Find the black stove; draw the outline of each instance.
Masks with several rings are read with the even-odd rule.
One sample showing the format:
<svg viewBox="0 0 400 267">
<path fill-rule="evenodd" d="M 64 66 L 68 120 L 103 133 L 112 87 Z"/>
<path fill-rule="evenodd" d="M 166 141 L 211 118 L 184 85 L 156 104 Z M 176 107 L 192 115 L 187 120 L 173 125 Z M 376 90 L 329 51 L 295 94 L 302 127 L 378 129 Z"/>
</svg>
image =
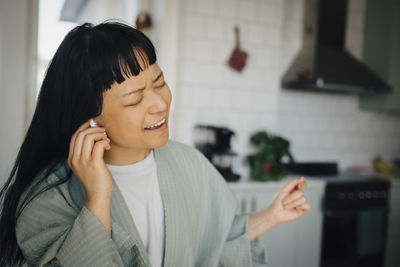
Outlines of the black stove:
<svg viewBox="0 0 400 267">
<path fill-rule="evenodd" d="M 384 267 L 384 256 L 386 240 L 386 234 L 388 211 L 388 205 L 390 182 L 371 176 L 366 176 L 353 173 L 342 173 L 336 176 L 325 177 L 327 180 L 323 203 L 323 226 L 321 260 L 320 267 L 331 267 L 335 266 L 348 267 Z"/>
</svg>

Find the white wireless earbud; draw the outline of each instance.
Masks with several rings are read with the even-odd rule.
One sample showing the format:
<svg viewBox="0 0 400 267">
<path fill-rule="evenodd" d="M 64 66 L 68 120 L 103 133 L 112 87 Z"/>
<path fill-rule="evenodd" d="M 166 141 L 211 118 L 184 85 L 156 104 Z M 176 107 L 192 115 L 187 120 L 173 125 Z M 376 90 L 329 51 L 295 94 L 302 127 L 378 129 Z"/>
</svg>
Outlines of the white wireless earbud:
<svg viewBox="0 0 400 267">
<path fill-rule="evenodd" d="M 92 117 L 90 120 L 90 127 L 95 127 L 99 125 L 93 120 L 93 119 Z"/>
<path fill-rule="evenodd" d="M 90 120 L 90 127 L 98 127 L 99 126 L 93 119 L 92 117 Z M 106 132 L 104 132 L 104 136 L 105 134 L 107 136 Z"/>
</svg>

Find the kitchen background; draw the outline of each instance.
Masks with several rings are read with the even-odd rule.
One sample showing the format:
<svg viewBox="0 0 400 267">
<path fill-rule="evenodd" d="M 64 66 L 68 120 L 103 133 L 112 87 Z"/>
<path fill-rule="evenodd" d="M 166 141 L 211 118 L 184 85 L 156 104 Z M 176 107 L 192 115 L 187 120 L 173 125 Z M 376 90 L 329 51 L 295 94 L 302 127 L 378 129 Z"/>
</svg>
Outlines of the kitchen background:
<svg viewBox="0 0 400 267">
<path fill-rule="evenodd" d="M 400 157 L 400 115 L 360 109 L 359 97 L 355 95 L 336 95 L 307 92 L 297 92 L 282 90 L 280 85 L 282 76 L 301 48 L 302 43 L 303 13 L 303 1 L 293 0 L 241 1 L 227 0 L 229 1 L 182 1 L 178 59 L 177 92 L 175 99 L 175 138 L 189 144 L 193 144 L 193 125 L 199 122 L 227 126 L 236 132 L 236 140 L 232 141 L 233 150 L 239 152 L 239 160 L 252 150 L 248 141 L 251 134 L 260 129 L 265 129 L 283 135 L 291 141 L 291 148 L 296 161 L 337 161 L 341 169 L 356 164 L 370 165 L 373 156 L 382 155 L 388 158 Z M 351 0 L 349 10 L 349 25 L 347 33 L 347 47 L 356 57 L 361 58 L 363 50 L 363 28 L 365 1 L 359 0 Z M 248 64 L 241 75 L 227 68 L 226 62 L 234 45 L 233 25 L 238 25 L 241 30 L 241 47 L 249 53 Z M 237 172 L 247 179 L 249 170 L 240 161 L 235 165 Z"/>
<path fill-rule="evenodd" d="M 337 162 L 341 171 L 355 165 L 371 166 L 374 158 L 379 155 L 388 161 L 400 158 L 400 82 L 398 76 L 400 69 L 398 58 L 399 37 L 394 32 L 399 30 L 399 18 L 395 27 L 381 31 L 384 36 L 397 36 L 390 41 L 382 39 L 381 48 L 373 51 L 383 59 L 374 70 L 394 85 L 395 93 L 389 96 L 367 97 L 351 94 L 288 90 L 281 87 L 281 78 L 302 48 L 305 7 L 304 0 L 155 0 L 151 1 L 105 0 L 79 0 L 61 1 L 29 0 L 19 1 L 5 0 L 0 2 L 0 74 L 1 96 L 0 166 L 1 182 L 9 171 L 33 111 L 37 89 L 52 53 L 50 48 L 42 46 L 40 34 L 49 23 L 41 20 L 52 15 L 57 18 L 64 16 L 64 20 L 75 20 L 64 27 L 65 33 L 49 31 L 52 36 L 63 35 L 75 25 L 88 21 L 97 23 L 109 18 L 120 18 L 134 25 L 138 12 L 144 10 L 152 14 L 153 28 L 145 31 L 153 41 L 158 52 L 159 61 L 174 96 L 170 119 L 171 138 L 193 146 L 195 141 L 194 125 L 203 124 L 227 127 L 235 132 L 232 142 L 232 150 L 237 153 L 232 167 L 241 177 L 241 185 L 250 180 L 249 168 L 243 161 L 245 156 L 254 151 L 248 138 L 259 129 L 286 137 L 291 143 L 290 149 L 297 162 L 324 161 Z M 371 48 L 365 34 L 368 30 L 366 16 L 374 1 L 368 0 L 349 0 L 347 13 L 346 48 L 357 58 L 363 60 L 368 57 Z M 229 68 L 227 63 L 235 46 L 234 26 L 240 29 L 241 49 L 249 54 L 244 70 L 239 73 Z M 310 188 L 322 189 L 310 197 L 316 201 L 316 211 L 313 223 L 322 223 L 322 213 L 319 207 L 323 187 L 316 181 L 311 181 Z M 273 185 L 268 189 L 260 185 L 262 195 L 268 190 L 272 196 L 279 186 Z M 383 4 L 399 5 L 398 0 L 384 0 Z M 288 224 L 287 232 L 294 233 L 298 226 Z M 293 241 L 292 236 L 282 246 L 288 247 Z M 233 189 L 240 195 L 242 189 L 233 185 Z M 308 237 L 313 236 L 312 230 L 308 229 Z M 398 45 L 396 49 L 382 49 Z M 57 13 L 50 7 L 59 8 Z"/>
<path fill-rule="evenodd" d="M 337 161 L 341 170 L 353 165 L 370 165 L 373 158 L 379 154 L 388 160 L 400 157 L 400 113 L 373 109 L 360 108 L 360 96 L 353 94 L 331 94 L 316 92 L 285 90 L 281 88 L 281 78 L 301 48 L 304 7 L 304 1 L 290 0 L 250 0 L 246 1 L 226 0 L 214 1 L 210 0 L 198 1 L 192 0 L 163 2 L 159 1 L 130 4 L 130 9 L 120 1 L 103 1 L 96 5 L 87 0 L 86 9 L 76 17 L 77 22 L 86 21 L 100 22 L 108 18 L 119 18 L 133 22 L 140 8 L 155 11 L 154 26 L 150 33 L 159 53 L 160 62 L 174 95 L 171 119 L 171 138 L 194 145 L 194 125 L 200 123 L 230 127 L 235 133 L 231 147 L 239 154 L 235 159 L 234 170 L 242 176 L 242 180 L 249 180 L 248 169 L 242 158 L 253 150 L 248 141 L 251 134 L 261 129 L 284 136 L 291 142 L 291 151 L 297 161 Z M 2 10 L 3 50 L 2 109 L 16 112 L 2 112 L 2 120 L 10 127 L 2 130 L 2 145 L 18 144 L 33 111 L 36 86 L 31 85 L 34 80 L 39 84 L 47 63 L 40 61 L 38 78 L 30 71 L 36 67 L 38 55 L 34 45 L 27 46 L 34 40 L 31 30 L 32 11 L 40 8 L 31 3 L 15 3 L 4 1 Z M 364 15 L 366 10 L 366 0 L 349 0 L 346 46 L 351 53 L 358 58 L 363 58 Z M 240 28 L 241 46 L 249 55 L 245 68 L 240 74 L 228 68 L 227 63 L 235 44 L 234 25 Z M 15 157 L 17 145 L 1 153 L 2 173 L 6 173 L 11 159 Z M 21 27 L 18 35 L 5 26 L 15 19 L 13 11 L 22 15 L 14 25 Z M 18 53 L 10 50 L 18 40 L 16 36 L 20 38 Z M 31 80 L 18 80 L 16 76 L 25 76 Z M 44 4 L 42 13 L 50 13 Z M 19 70 L 19 74 L 13 71 L 14 67 Z M 27 15 L 22 16 L 24 8 Z M 19 85 L 22 90 L 15 90 Z"/>
</svg>

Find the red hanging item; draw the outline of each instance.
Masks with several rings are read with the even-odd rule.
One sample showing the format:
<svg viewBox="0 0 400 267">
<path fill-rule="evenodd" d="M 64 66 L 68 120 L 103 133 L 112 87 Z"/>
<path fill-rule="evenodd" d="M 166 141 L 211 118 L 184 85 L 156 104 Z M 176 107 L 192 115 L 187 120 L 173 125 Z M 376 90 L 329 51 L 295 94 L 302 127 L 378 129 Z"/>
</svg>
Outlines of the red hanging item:
<svg viewBox="0 0 400 267">
<path fill-rule="evenodd" d="M 136 25 L 136 29 L 140 31 L 142 31 L 146 29 L 151 27 L 152 25 L 152 20 L 150 14 L 146 12 L 142 11 L 143 12 L 140 12 L 137 18 L 135 23 Z"/>
<path fill-rule="evenodd" d="M 239 32 L 239 28 L 235 25 L 234 32 L 235 30 L 236 45 L 235 49 L 234 49 L 228 62 L 228 65 L 234 70 L 238 72 L 241 72 L 245 66 L 248 55 L 246 51 L 241 50 L 240 45 Z"/>
</svg>

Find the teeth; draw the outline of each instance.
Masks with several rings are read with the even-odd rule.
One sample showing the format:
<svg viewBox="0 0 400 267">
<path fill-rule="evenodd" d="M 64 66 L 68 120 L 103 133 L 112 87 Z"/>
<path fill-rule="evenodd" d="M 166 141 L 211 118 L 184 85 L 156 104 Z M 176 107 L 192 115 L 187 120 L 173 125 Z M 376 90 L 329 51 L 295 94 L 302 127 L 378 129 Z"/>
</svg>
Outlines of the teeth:
<svg viewBox="0 0 400 267">
<path fill-rule="evenodd" d="M 150 126 L 150 127 L 147 128 L 150 129 L 151 129 L 155 127 L 159 126 L 165 122 L 165 119 L 164 119 L 159 122 L 155 124 Z"/>
</svg>

